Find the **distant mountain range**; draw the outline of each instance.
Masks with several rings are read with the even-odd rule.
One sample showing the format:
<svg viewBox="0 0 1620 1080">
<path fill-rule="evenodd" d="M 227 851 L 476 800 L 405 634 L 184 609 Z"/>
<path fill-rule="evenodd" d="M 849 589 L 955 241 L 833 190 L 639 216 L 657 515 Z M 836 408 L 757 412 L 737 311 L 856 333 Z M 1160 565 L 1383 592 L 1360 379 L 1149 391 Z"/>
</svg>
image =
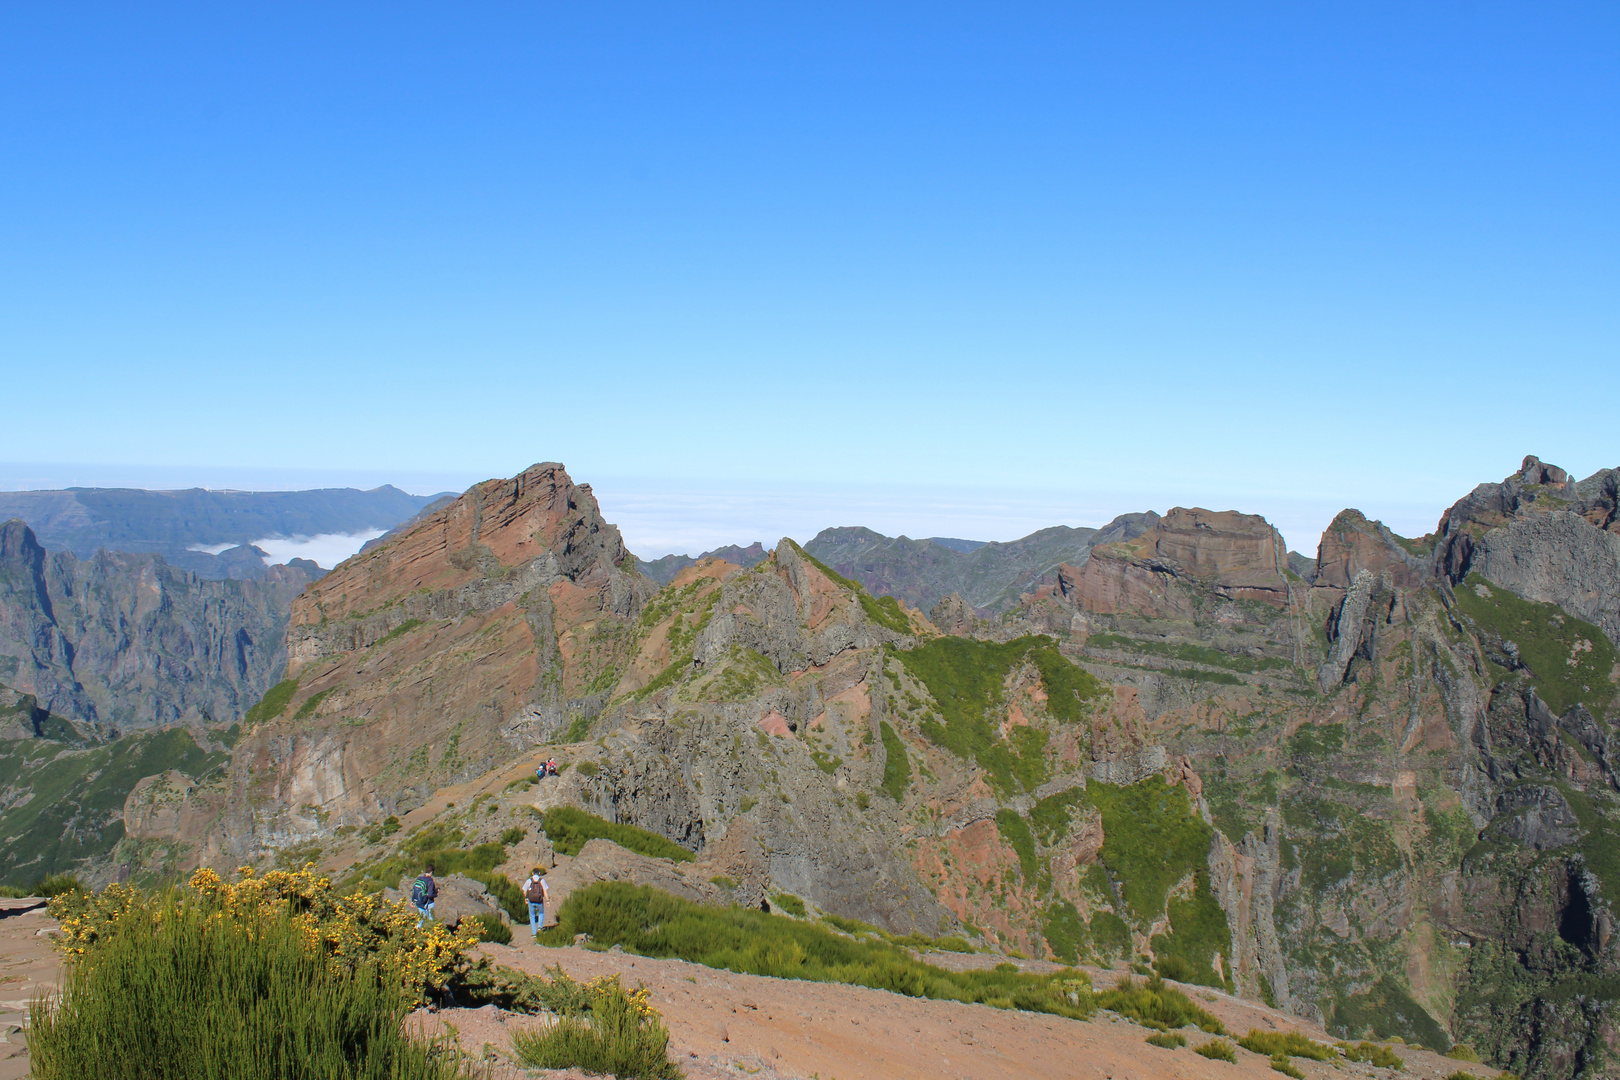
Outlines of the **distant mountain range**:
<svg viewBox="0 0 1620 1080">
<path fill-rule="evenodd" d="M 982 613 L 1000 613 L 1017 605 L 1020 595 L 1043 576 L 1053 573 L 1060 564 L 1083 565 L 1092 546 L 1130 539 L 1155 526 L 1159 515 L 1151 512 L 1120 516 L 1101 529 L 1054 526 L 1010 542 L 984 542 L 946 538 L 911 539 L 904 536 L 891 538 L 860 526 L 824 529 L 805 545 L 806 550 L 844 576 L 857 580 L 875 594 L 894 596 L 925 612 L 953 592 Z"/>
<path fill-rule="evenodd" d="M 106 488 L 0 492 L 0 522 L 15 518 L 26 522 L 43 548 L 89 558 L 99 550 L 161 555 L 169 565 L 213 579 L 260 577 L 266 569 L 263 554 L 247 546 L 266 538 L 360 533 L 390 529 L 410 519 L 443 495 L 417 496 L 387 485 L 367 491 L 349 488 L 296 491 L 254 492 L 193 489 L 170 491 Z"/>
</svg>

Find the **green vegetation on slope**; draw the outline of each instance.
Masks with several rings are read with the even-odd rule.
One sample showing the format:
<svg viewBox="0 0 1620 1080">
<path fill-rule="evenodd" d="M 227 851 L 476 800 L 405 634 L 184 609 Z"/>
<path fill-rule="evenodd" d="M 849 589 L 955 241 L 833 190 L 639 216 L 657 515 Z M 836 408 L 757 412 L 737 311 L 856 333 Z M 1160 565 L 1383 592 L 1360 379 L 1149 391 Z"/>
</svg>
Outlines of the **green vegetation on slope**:
<svg viewBox="0 0 1620 1080">
<path fill-rule="evenodd" d="M 1600 714 L 1615 697 L 1616 689 L 1610 675 L 1616 661 L 1616 650 L 1598 628 L 1569 614 L 1555 604 L 1524 600 L 1503 587 L 1491 585 L 1478 574 L 1470 574 L 1455 591 L 1458 609 L 1481 628 L 1502 641 L 1513 641 L 1538 693 L 1555 714 L 1561 715 L 1577 703 L 1585 703 L 1594 714 Z"/>
<path fill-rule="evenodd" d="M 79 750 L 45 739 L 0 740 L 0 791 L 28 792 L 32 798 L 16 801 L 0 812 L 0 881 L 33 878 L 71 870 L 85 861 L 109 853 L 125 835 L 122 811 L 126 798 L 142 778 L 175 770 L 198 781 L 224 764 L 227 755 L 201 750 L 188 730 L 176 728 L 130 735 L 104 745 Z"/>
<path fill-rule="evenodd" d="M 1426 1047 L 1442 1053 L 1448 1049 L 1451 1041 L 1444 1028 L 1401 987 L 1388 977 L 1383 977 L 1365 993 L 1339 996 L 1334 1003 L 1326 1027 L 1333 1034 L 1346 1038 L 1361 1038 L 1370 1034 L 1379 1038 L 1399 1036 L 1409 1043 Z"/>
<path fill-rule="evenodd" d="M 855 940 L 814 923 L 737 907 L 722 909 L 694 904 L 654 889 L 603 881 L 571 895 L 561 908 L 558 925 L 541 934 L 543 943 L 568 944 L 579 933 L 590 934 L 593 948 L 616 946 L 645 956 L 681 958 L 719 969 L 784 978 L 865 986 L 917 997 L 972 1002 L 1083 1019 L 1093 1014 L 1089 979 L 1072 969 L 1047 976 L 1000 970 L 951 972 L 920 962 L 895 945 L 867 938 Z"/>
<path fill-rule="evenodd" d="M 1060 656 L 1050 637 L 1028 635 L 1003 644 L 946 636 L 895 653 L 909 673 L 926 687 L 942 719 L 926 718 L 918 725 L 926 738 L 965 759 L 976 761 L 985 771 L 987 783 L 1003 797 L 1035 789 L 1047 776 L 1044 754 L 1048 733 L 1033 725 L 1014 727 L 1004 739 L 1000 734 L 998 711 L 1003 701 L 1005 680 L 1016 667 L 1028 661 L 1037 667 L 1048 695 L 1048 711 L 1061 720 L 1078 721 L 1086 705 L 1104 691 L 1097 679 Z"/>
<path fill-rule="evenodd" d="M 903 801 L 911 780 L 911 767 L 904 743 L 887 721 L 880 721 L 880 734 L 885 751 L 884 772 L 881 789 L 897 802 Z"/>
<path fill-rule="evenodd" d="M 693 853 L 663 836 L 631 825 L 612 823 L 573 807 L 559 806 L 547 811 L 543 820 L 543 828 L 558 853 L 572 856 L 578 854 L 590 839 L 605 838 L 628 849 L 650 857 L 665 858 L 680 862 L 694 861 Z"/>
<path fill-rule="evenodd" d="M 1037 868 L 1034 840 L 1028 824 L 1022 816 L 1012 809 L 1002 808 L 997 811 L 995 818 L 998 831 L 1002 837 L 1014 850 L 1018 857 L 1025 882 L 1034 884 Z"/>
<path fill-rule="evenodd" d="M 270 689 L 260 701 L 248 709 L 243 718 L 244 724 L 248 726 L 274 719 L 283 713 L 298 687 L 298 678 L 283 680 Z"/>
<path fill-rule="evenodd" d="M 1227 1031 L 1217 1018 L 1192 1002 L 1185 993 L 1167 985 L 1157 976 L 1150 977 L 1145 983 L 1137 983 L 1126 975 L 1114 989 L 1096 995 L 1097 1006 L 1116 1012 L 1145 1026 L 1162 1030 L 1170 1030 L 1191 1025 L 1211 1034 L 1224 1035 Z"/>
<path fill-rule="evenodd" d="M 368 968 L 356 974 L 336 974 L 321 953 L 308 947 L 305 929 L 285 917 L 264 919 L 250 935 L 232 921 L 214 919 L 197 904 L 170 908 L 162 918 L 121 920 L 118 931 L 68 967 L 59 999 L 34 1003 L 28 1040 L 33 1075 L 41 1080 L 68 1080 L 96 1076 L 160 1076 L 185 1080 L 275 1080 L 296 1076 L 335 1076 L 399 1080 L 453 1077 L 455 1064 L 408 1035 L 404 1021 L 415 1000 L 396 980 L 380 979 Z"/>
<path fill-rule="evenodd" d="M 1141 929 L 1152 925 L 1161 914 L 1169 916 L 1170 929 L 1152 938 L 1154 953 L 1178 979 L 1210 985 L 1231 986 L 1223 974 L 1230 971 L 1231 941 L 1228 922 L 1212 891 L 1206 862 L 1213 834 L 1194 809 L 1182 787 L 1167 785 L 1161 776 L 1153 776 L 1134 785 L 1122 786 L 1094 783 L 1060 792 L 1036 803 L 1029 816 L 1033 837 L 1049 847 L 1060 844 L 1068 834 L 1076 808 L 1094 807 L 1102 817 L 1104 842 L 1098 859 L 1119 887 L 1128 913 Z M 1091 932 L 1100 952 L 1121 956 L 1130 937 L 1116 915 L 1102 911 L 1092 917 Z M 1190 895 L 1169 896 L 1173 887 L 1190 875 L 1193 887 Z M 1215 967 L 1216 953 L 1223 957 L 1221 969 Z M 1108 892 L 1105 877 L 1098 888 Z"/>
</svg>

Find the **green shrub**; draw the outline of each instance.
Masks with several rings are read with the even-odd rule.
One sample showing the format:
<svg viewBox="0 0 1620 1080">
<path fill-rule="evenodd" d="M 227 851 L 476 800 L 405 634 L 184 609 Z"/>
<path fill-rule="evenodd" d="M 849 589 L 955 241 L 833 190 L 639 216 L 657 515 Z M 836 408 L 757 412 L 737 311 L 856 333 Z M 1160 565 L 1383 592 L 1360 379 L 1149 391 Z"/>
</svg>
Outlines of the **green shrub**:
<svg viewBox="0 0 1620 1080">
<path fill-rule="evenodd" d="M 32 895 L 25 889 L 20 887 L 8 885 L 0 885 L 0 898 L 23 898 Z"/>
<path fill-rule="evenodd" d="M 1059 899 L 1052 902 L 1047 909 L 1044 928 L 1044 936 L 1051 951 L 1060 961 L 1070 964 L 1078 963 L 1085 936 L 1085 925 L 1073 904 L 1066 900 Z"/>
<path fill-rule="evenodd" d="M 1169 1030 L 1191 1025 L 1211 1034 L 1225 1035 L 1226 1031 L 1218 1019 L 1194 1003 L 1186 994 L 1166 985 L 1156 974 L 1144 983 L 1137 983 L 1128 976 L 1123 977 L 1113 990 L 1099 993 L 1095 996 L 1097 1005 L 1149 1027 L 1161 1030 Z"/>
<path fill-rule="evenodd" d="M 820 924 L 738 907 L 722 909 L 695 904 L 651 888 L 616 882 L 601 882 L 572 894 L 560 909 L 558 925 L 541 933 L 542 944 L 569 944 L 578 933 L 587 933 L 600 948 L 615 945 L 641 955 L 679 958 L 719 969 L 784 978 L 865 986 L 917 997 L 962 1001 L 1084 1019 L 1094 1012 L 1088 978 L 1072 969 L 1045 976 L 1002 970 L 952 972 L 921 962 L 894 944 L 865 934 L 853 940 Z M 835 926 L 865 927 L 856 921 L 830 917 L 825 921 Z"/>
<path fill-rule="evenodd" d="M 1127 924 L 1112 911 L 1101 911 L 1094 914 L 1088 924 L 1094 949 L 1103 959 L 1116 959 L 1128 955 L 1131 947 L 1131 934 Z M 1138 974 L 1151 974 L 1145 971 Z"/>
<path fill-rule="evenodd" d="M 884 775 L 880 788 L 897 802 L 902 802 L 911 780 L 911 768 L 904 743 L 887 721 L 880 721 L 880 734 L 885 751 Z"/>
<path fill-rule="evenodd" d="M 1480 1059 L 1477 1053 L 1469 1044 L 1456 1043 L 1446 1052 L 1445 1056 L 1452 1059 L 1473 1063 L 1480 1063 Z"/>
<path fill-rule="evenodd" d="M 456 1067 L 405 1034 L 404 1018 L 415 1001 L 401 986 L 365 966 L 352 975 L 334 974 L 321 953 L 308 947 L 304 931 L 285 916 L 264 918 L 249 934 L 237 921 L 213 919 L 202 904 L 167 905 L 159 917 L 124 919 L 118 931 L 66 966 L 60 997 L 34 1001 L 27 1041 L 36 1080 L 77 1080 L 84 1077 L 162 1077 L 177 1080 L 262 1080 L 310 1076 L 370 1078 L 450 1078 Z"/>
<path fill-rule="evenodd" d="M 1482 1080 L 1467 1071 L 1458 1070 L 1447 1075 L 1446 1080 Z"/>
<path fill-rule="evenodd" d="M 1022 816 L 1012 809 L 1002 808 L 994 815 L 999 834 L 1016 852 L 1025 883 L 1033 884 L 1037 870 L 1034 840 L 1028 824 Z"/>
<path fill-rule="evenodd" d="M 479 933 L 481 940 L 493 942 L 499 944 L 510 944 L 513 934 L 510 926 L 495 913 L 480 913 L 474 917 L 480 928 Z"/>
<path fill-rule="evenodd" d="M 563 743 L 576 743 L 584 741 L 589 735 L 591 723 L 589 716 L 581 714 L 574 718 L 563 738 Z M 580 772 L 586 772 L 583 764 L 591 764 L 591 768 L 586 775 L 594 775 L 596 771 L 594 763 L 581 763 Z"/>
<path fill-rule="evenodd" d="M 1404 1060 L 1385 1046 L 1362 1040 L 1359 1044 L 1353 1046 L 1347 1043 L 1339 1044 L 1348 1060 L 1368 1063 L 1381 1068 L 1389 1068 L 1399 1071 L 1404 1070 Z"/>
<path fill-rule="evenodd" d="M 1238 1045 L 1256 1054 L 1275 1057 L 1280 1054 L 1285 1056 L 1300 1057 L 1321 1061 L 1334 1060 L 1337 1055 L 1332 1047 L 1313 1041 L 1296 1031 L 1280 1032 L 1252 1029 L 1244 1037 L 1238 1040 Z"/>
<path fill-rule="evenodd" d="M 549 1069 L 580 1069 L 588 1073 L 608 1075 L 624 1080 L 681 1080 L 682 1072 L 668 1056 L 669 1033 L 658 1014 L 647 1005 L 645 991 L 625 992 L 615 978 L 591 1000 L 587 1010 L 565 1009 L 553 1023 L 540 1031 L 521 1031 L 514 1035 L 511 1043 L 519 1060 L 527 1067 Z"/>
<path fill-rule="evenodd" d="M 1182 957 L 1172 955 L 1156 958 L 1153 967 L 1155 971 L 1161 978 L 1184 982 L 1190 982 L 1192 971 L 1191 967 Z"/>
<path fill-rule="evenodd" d="M 803 900 L 798 896 L 788 893 L 775 893 L 771 899 L 774 907 L 789 915 L 801 918 L 805 917 L 807 913 Z"/>
<path fill-rule="evenodd" d="M 585 760 L 580 762 L 576 766 L 576 771 L 581 775 L 593 777 L 598 774 L 599 768 L 595 762 L 591 760 Z"/>
<path fill-rule="evenodd" d="M 1294 1080 L 1304 1080 L 1304 1073 L 1292 1064 L 1288 1055 L 1284 1054 L 1276 1054 L 1270 1058 L 1270 1067 L 1274 1070 L 1290 1077 Z"/>
<path fill-rule="evenodd" d="M 502 832 L 498 842 L 505 846 L 514 846 L 521 842 L 527 834 L 525 830 L 518 826 L 512 826 Z"/>
<path fill-rule="evenodd" d="M 1217 1060 L 1235 1063 L 1236 1059 L 1235 1051 L 1231 1043 L 1221 1039 L 1215 1039 L 1194 1048 L 1195 1052 L 1211 1060 Z"/>
<path fill-rule="evenodd" d="M 47 897 L 53 897 L 70 892 L 89 892 L 75 875 L 63 873 L 44 877 L 34 882 L 28 895 Z"/>
<path fill-rule="evenodd" d="M 650 857 L 670 859 L 679 862 L 690 862 L 696 858 L 693 853 L 660 835 L 631 825 L 612 823 L 573 807 L 559 806 L 547 811 L 543 820 L 543 828 L 557 852 L 571 856 L 576 855 L 590 839 L 605 838 L 628 849 Z"/>
<path fill-rule="evenodd" d="M 1185 1036 L 1174 1032 L 1156 1032 L 1145 1039 L 1149 1045 L 1169 1049 L 1184 1047 L 1188 1044 Z"/>
</svg>

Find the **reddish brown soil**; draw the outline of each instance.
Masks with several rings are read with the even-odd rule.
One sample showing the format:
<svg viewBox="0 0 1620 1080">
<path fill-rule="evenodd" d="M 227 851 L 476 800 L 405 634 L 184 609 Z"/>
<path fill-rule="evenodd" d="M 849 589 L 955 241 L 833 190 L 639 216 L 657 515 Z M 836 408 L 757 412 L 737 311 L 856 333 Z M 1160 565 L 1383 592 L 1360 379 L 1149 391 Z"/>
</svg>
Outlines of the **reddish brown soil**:
<svg viewBox="0 0 1620 1080">
<path fill-rule="evenodd" d="M 882 1080 L 894 1078 L 1004 1080 L 1044 1077 L 1101 1080 L 1279 1080 L 1267 1058 L 1238 1048 L 1236 1065 L 1205 1059 L 1191 1050 L 1210 1037 L 1188 1030 L 1190 1047 L 1167 1051 L 1144 1043 L 1149 1031 L 1105 1012 L 1086 1022 L 960 1003 L 921 1000 L 864 988 L 735 974 L 684 962 L 573 948 L 485 946 L 493 961 L 536 974 L 555 964 L 578 980 L 619 973 L 627 986 L 646 985 L 671 1031 L 672 1052 L 693 1080 L 728 1077 Z M 1190 986 L 1184 988 L 1234 1032 L 1295 1029 L 1318 1041 L 1333 1041 L 1323 1030 L 1258 1004 Z M 504 1058 L 511 1029 L 534 1020 L 500 1016 L 498 1009 L 449 1010 L 437 1015 L 456 1026 L 463 1048 L 477 1055 L 487 1048 Z M 1496 1075 L 1485 1066 L 1467 1066 L 1432 1053 L 1395 1047 L 1407 1063 L 1400 1080 L 1438 1080 L 1461 1068 L 1483 1078 Z M 1326 1063 L 1293 1060 L 1309 1080 L 1391 1077 L 1390 1072 L 1348 1062 Z M 1005 962 L 1003 957 L 929 956 L 928 961 L 963 967 Z M 1098 988 L 1112 987 L 1119 973 L 1091 970 Z"/>
</svg>

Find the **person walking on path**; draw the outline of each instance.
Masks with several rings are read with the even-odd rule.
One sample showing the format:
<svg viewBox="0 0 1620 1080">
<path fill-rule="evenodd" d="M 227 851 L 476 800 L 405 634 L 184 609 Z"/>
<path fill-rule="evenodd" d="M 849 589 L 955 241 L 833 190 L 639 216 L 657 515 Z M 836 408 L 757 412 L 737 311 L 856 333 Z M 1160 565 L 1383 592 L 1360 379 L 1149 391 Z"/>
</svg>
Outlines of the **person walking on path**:
<svg viewBox="0 0 1620 1080">
<path fill-rule="evenodd" d="M 419 913 L 418 929 L 422 927 L 424 922 L 434 919 L 433 911 L 437 893 L 436 884 L 433 877 L 434 869 L 433 864 L 425 866 L 425 872 L 417 878 L 413 884 L 411 892 L 411 903 Z"/>
<path fill-rule="evenodd" d="M 531 875 L 525 882 L 522 890 L 527 902 L 532 934 L 537 937 L 544 925 L 544 907 L 549 898 L 547 883 L 541 869 L 537 867 L 532 870 Z"/>
</svg>

